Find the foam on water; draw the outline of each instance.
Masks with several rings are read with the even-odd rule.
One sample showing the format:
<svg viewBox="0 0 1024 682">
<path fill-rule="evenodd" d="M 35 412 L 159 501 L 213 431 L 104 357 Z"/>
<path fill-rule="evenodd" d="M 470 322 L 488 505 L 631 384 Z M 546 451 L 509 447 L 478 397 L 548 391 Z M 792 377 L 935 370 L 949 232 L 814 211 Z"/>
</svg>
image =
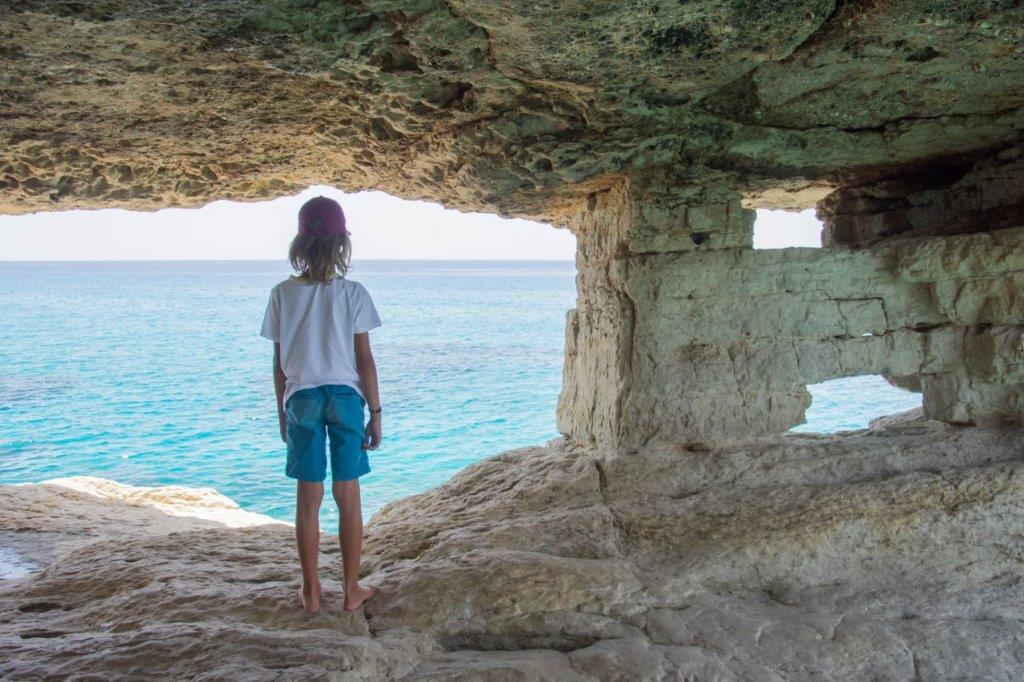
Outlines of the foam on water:
<svg viewBox="0 0 1024 682">
<path fill-rule="evenodd" d="M 144 263 L 0 263 L 0 422 L 0 483 L 31 482 L 62 476 L 94 475 L 136 485 L 182 485 L 215 488 L 247 509 L 289 521 L 293 513 L 293 483 L 284 476 L 284 448 L 279 439 L 271 376 L 271 344 L 257 335 L 270 288 L 290 273 L 283 262 L 148 262 Z M 438 485 L 468 464 L 510 448 L 540 444 L 555 436 L 554 411 L 561 380 L 565 313 L 575 302 L 575 267 L 569 262 L 391 262 L 358 262 L 349 277 L 367 285 L 385 324 L 371 335 L 379 370 L 385 414 L 385 442 L 371 457 L 372 472 L 363 478 L 364 513 L 368 516 L 385 502 Z M 867 378 L 854 391 L 854 405 L 843 403 L 834 389 L 816 397 L 803 430 L 826 431 L 867 426 L 868 418 L 920 404 L 916 397 Z M 324 504 L 323 517 L 329 530 L 338 516 L 332 504 Z"/>
</svg>

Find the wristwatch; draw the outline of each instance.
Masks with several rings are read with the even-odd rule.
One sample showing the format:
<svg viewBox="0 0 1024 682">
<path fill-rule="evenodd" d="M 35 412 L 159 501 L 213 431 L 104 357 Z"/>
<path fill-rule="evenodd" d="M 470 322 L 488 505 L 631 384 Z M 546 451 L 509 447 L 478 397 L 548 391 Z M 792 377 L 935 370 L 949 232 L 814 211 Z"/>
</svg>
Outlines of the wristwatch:
<svg viewBox="0 0 1024 682">
<path fill-rule="evenodd" d="M 369 409 L 370 414 L 380 414 L 382 413 L 382 409 L 383 408 L 379 407 L 375 409 Z"/>
</svg>

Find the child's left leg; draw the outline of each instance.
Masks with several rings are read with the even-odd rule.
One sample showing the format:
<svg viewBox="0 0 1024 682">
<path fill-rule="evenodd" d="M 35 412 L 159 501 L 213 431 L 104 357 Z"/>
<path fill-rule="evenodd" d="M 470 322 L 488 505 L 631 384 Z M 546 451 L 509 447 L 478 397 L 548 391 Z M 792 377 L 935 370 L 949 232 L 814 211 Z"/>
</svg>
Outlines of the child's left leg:
<svg viewBox="0 0 1024 682">
<path fill-rule="evenodd" d="M 301 568 L 303 576 L 303 585 L 299 592 L 303 607 L 312 614 L 319 609 L 320 585 L 318 577 L 318 558 L 320 538 L 319 513 L 324 491 L 323 483 L 298 480 L 297 484 L 296 527 L 296 537 Z"/>
<path fill-rule="evenodd" d="M 342 555 L 345 595 L 344 606 L 345 610 L 354 610 L 374 594 L 373 588 L 360 585 L 358 579 L 361 559 L 363 532 L 359 482 L 357 478 L 351 480 L 333 481 L 332 491 L 339 509 L 339 542 Z"/>
</svg>

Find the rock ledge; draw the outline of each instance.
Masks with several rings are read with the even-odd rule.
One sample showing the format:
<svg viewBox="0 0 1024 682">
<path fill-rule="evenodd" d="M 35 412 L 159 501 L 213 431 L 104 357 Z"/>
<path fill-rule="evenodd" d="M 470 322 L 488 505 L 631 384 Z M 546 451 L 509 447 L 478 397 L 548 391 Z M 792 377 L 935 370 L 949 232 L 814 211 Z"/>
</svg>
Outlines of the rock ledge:
<svg viewBox="0 0 1024 682">
<path fill-rule="evenodd" d="M 875 678 L 1008 679 L 1024 667 L 1024 573 L 1019 538 L 1024 530 L 1024 428 L 953 427 L 912 416 L 878 421 L 871 429 L 829 436 L 785 434 L 712 450 L 660 448 L 612 459 L 556 440 L 542 447 L 507 452 L 473 465 L 437 489 L 390 504 L 375 516 L 367 534 L 367 579 L 381 591 L 362 612 L 346 613 L 340 608 L 339 560 L 333 538 L 323 540 L 324 612 L 309 618 L 294 603 L 297 576 L 291 528 L 253 515 L 232 529 L 239 512 L 210 492 L 132 489 L 92 479 L 87 491 L 53 483 L 2 488 L 8 510 L 0 528 L 5 543 L 45 543 L 51 550 L 35 554 L 41 570 L 0 587 L 0 676 L 20 678 L 114 675 L 280 678 L 429 679 Z M 224 509 L 229 519 L 182 511 Z"/>
</svg>

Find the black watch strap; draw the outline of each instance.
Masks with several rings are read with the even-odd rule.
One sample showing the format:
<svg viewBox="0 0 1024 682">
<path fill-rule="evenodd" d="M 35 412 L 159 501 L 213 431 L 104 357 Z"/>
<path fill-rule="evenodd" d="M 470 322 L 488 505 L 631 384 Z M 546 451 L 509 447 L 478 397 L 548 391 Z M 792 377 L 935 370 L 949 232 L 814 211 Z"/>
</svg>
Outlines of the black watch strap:
<svg viewBox="0 0 1024 682">
<path fill-rule="evenodd" d="M 379 407 L 375 409 L 371 409 L 368 411 L 372 414 L 381 414 L 383 408 Z"/>
</svg>

